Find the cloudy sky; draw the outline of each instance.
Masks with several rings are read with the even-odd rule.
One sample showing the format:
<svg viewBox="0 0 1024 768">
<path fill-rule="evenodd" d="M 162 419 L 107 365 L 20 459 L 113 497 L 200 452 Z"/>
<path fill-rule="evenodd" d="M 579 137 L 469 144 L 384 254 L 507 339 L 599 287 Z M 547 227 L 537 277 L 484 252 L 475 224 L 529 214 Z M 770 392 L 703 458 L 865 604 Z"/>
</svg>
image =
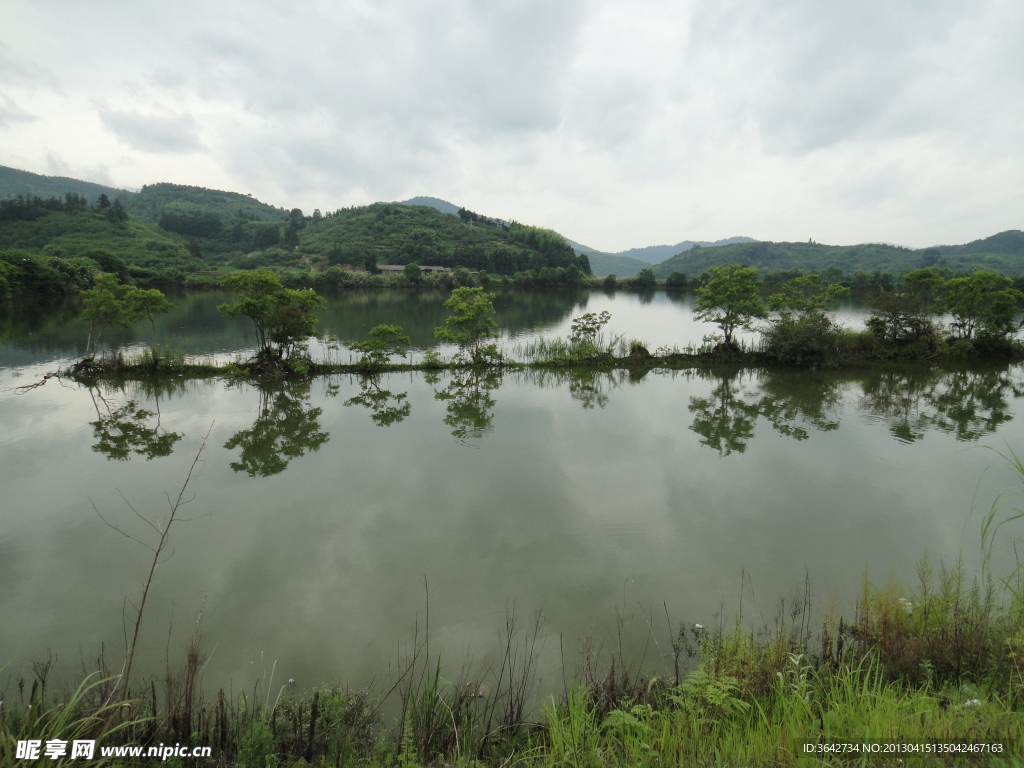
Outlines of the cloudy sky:
<svg viewBox="0 0 1024 768">
<path fill-rule="evenodd" d="M 244 192 L 277 206 L 327 209 L 425 195 L 439 197 L 486 214 L 549 227 L 601 251 L 740 235 L 766 240 L 807 240 L 840 244 L 882 240 L 916 247 L 963 242 L 1024 225 L 1024 8 L 1020 0 L 633 0 L 343 0 L 295 3 L 253 1 L 134 3 L 4 0 L 0 8 L 0 165 L 130 188 L 165 180 Z"/>
</svg>

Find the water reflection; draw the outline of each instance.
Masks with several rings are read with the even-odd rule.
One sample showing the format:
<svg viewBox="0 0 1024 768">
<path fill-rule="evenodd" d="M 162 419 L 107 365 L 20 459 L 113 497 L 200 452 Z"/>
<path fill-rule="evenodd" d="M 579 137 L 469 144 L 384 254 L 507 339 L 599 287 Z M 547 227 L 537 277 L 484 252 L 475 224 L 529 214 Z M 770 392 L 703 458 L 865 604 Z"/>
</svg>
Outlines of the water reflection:
<svg viewBox="0 0 1024 768">
<path fill-rule="evenodd" d="M 608 405 L 611 393 L 621 388 L 625 382 L 633 380 L 629 372 L 624 369 L 605 371 L 590 369 L 570 369 L 538 369 L 526 372 L 526 377 L 538 387 L 566 387 L 571 398 L 579 402 L 584 409 L 604 408 Z"/>
<path fill-rule="evenodd" d="M 742 382 L 746 378 L 741 371 L 734 371 L 719 377 L 707 372 L 701 372 L 701 377 L 717 380 L 708 397 L 691 397 L 688 409 L 695 417 L 690 429 L 702 438 L 700 443 L 717 451 L 722 456 L 728 456 L 734 452 L 743 453 L 746 449 L 747 443 L 753 436 L 755 422 L 759 413 L 759 404 L 749 403 L 742 395 Z"/>
<path fill-rule="evenodd" d="M 310 382 L 293 382 L 277 387 L 258 387 L 260 401 L 258 417 L 251 428 L 238 431 L 224 445 L 225 449 L 240 449 L 239 460 L 230 463 L 231 469 L 237 472 L 245 472 L 251 477 L 267 477 L 281 473 L 287 468 L 291 460 L 317 450 L 329 440 L 329 433 L 323 432 L 318 420 L 322 413 L 322 408 L 309 406 Z"/>
<path fill-rule="evenodd" d="M 448 385 L 440 390 L 435 389 L 435 399 L 447 402 L 444 424 L 453 427 L 451 434 L 459 440 L 479 439 L 493 430 L 494 409 L 497 401 L 490 394 L 502 384 L 502 374 L 499 369 L 469 369 L 457 371 Z"/>
<path fill-rule="evenodd" d="M 368 409 L 372 421 L 379 426 L 386 427 L 404 420 L 411 413 L 411 405 L 407 399 L 407 392 L 394 393 L 380 386 L 381 376 L 377 375 L 370 375 L 362 378 L 360 385 L 360 393 L 350 398 L 343 403 L 347 407 L 358 405 Z M 329 394 L 334 394 L 337 390 L 329 390 Z"/>
<path fill-rule="evenodd" d="M 930 428 L 953 434 L 959 441 L 974 441 L 994 432 L 1002 424 L 1011 420 L 1010 400 L 1024 395 L 1024 383 L 1019 366 L 1006 369 L 942 371 L 923 369 L 878 371 L 863 379 L 860 406 L 871 414 L 890 422 L 890 432 L 899 440 L 907 443 L 922 439 Z"/>
<path fill-rule="evenodd" d="M 98 419 L 90 423 L 97 441 L 92 447 L 92 451 L 104 454 L 109 460 L 128 461 L 133 454 L 143 456 L 148 460 L 168 456 L 173 452 L 174 445 L 182 438 L 182 434 L 165 430 L 161 425 L 159 395 L 155 397 L 155 412 L 141 407 L 135 399 L 129 399 L 121 405 L 116 405 L 97 388 L 90 388 L 90 394 Z"/>
<path fill-rule="evenodd" d="M 497 369 L 466 369 L 449 372 L 424 372 L 423 383 L 432 388 L 434 399 L 445 403 L 443 422 L 458 441 L 479 440 L 492 433 L 498 404 L 496 394 L 507 375 L 542 388 L 561 390 L 586 410 L 605 409 L 618 392 L 648 376 L 686 381 L 690 428 L 701 444 L 723 457 L 744 453 L 757 432 L 767 424 L 774 432 L 797 441 L 808 441 L 813 433 L 839 430 L 844 407 L 855 409 L 887 424 L 891 436 L 904 444 L 920 440 L 930 431 L 945 432 L 959 441 L 978 441 L 1014 419 L 1013 402 L 1024 395 L 1024 374 L 1018 365 L 1010 368 L 948 371 L 924 368 L 897 368 L 848 373 L 735 369 L 665 371 L 642 369 L 543 369 L 505 373 Z M 237 431 L 223 447 L 240 451 L 230 468 L 253 477 L 276 475 L 288 467 L 291 460 L 316 450 L 330 439 L 319 423 L 323 409 L 310 404 L 311 382 L 300 382 L 254 389 L 259 393 L 258 416 L 250 428 Z M 179 382 L 136 382 L 127 389 L 90 389 L 96 420 L 90 422 L 95 440 L 92 450 L 120 462 L 139 456 L 152 459 L 171 455 L 182 434 L 161 425 L 161 402 L 183 396 L 186 385 Z M 408 391 L 394 389 L 395 376 L 373 375 L 358 379 L 359 391 L 344 401 L 344 406 L 364 408 L 374 425 L 385 428 L 409 419 L 413 413 Z M 329 383 L 326 396 L 337 396 L 341 386 Z"/>
</svg>

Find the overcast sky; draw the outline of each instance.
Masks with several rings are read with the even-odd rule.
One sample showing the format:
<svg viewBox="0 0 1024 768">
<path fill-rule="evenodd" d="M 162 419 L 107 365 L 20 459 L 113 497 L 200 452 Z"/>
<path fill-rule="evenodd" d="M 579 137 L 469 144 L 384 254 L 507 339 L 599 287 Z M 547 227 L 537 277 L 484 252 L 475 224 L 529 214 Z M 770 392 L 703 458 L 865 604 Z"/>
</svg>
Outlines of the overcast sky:
<svg viewBox="0 0 1024 768">
<path fill-rule="evenodd" d="M 1022 0 L 670 0 L 343 0 L 297 3 L 242 1 L 137 3 L 5 0 L 0 5 L 0 165 L 126 187 L 166 181 L 245 192 L 276 206 L 323 210 L 421 195 L 435 196 L 489 215 L 552 228 L 601 251 L 742 235 L 764 240 L 808 240 L 838 244 L 883 241 L 918 247 L 965 242 L 1024 225 L 1024 7 Z"/>
</svg>

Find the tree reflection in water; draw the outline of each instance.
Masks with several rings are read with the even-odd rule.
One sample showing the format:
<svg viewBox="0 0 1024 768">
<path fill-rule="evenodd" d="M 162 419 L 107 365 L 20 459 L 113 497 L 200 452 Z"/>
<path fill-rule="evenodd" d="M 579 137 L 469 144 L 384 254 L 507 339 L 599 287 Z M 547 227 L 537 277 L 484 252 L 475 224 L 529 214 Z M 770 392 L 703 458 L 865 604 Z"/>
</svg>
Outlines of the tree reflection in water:
<svg viewBox="0 0 1024 768">
<path fill-rule="evenodd" d="M 169 456 L 182 435 L 162 428 L 159 401 L 161 391 L 157 388 L 142 388 L 142 394 L 153 394 L 155 411 L 140 407 L 137 399 L 127 399 L 122 405 L 113 405 L 98 387 L 90 387 L 89 391 L 97 414 L 97 420 L 90 423 L 97 441 L 92 447 L 93 451 L 105 454 L 110 460 L 127 461 L 134 455 L 144 456 L 148 460 L 159 457 Z"/>
<path fill-rule="evenodd" d="M 435 399 L 447 402 L 447 414 L 443 420 L 446 425 L 453 427 L 452 435 L 463 442 L 469 439 L 479 439 L 492 430 L 493 412 L 496 402 L 490 394 L 499 387 L 502 381 L 501 370 L 490 368 L 482 369 L 473 368 L 456 371 L 447 387 L 435 391 Z M 436 384 L 439 379 L 435 376 L 428 378 L 428 382 Z"/>
<path fill-rule="evenodd" d="M 742 371 L 734 371 L 717 378 L 718 382 L 712 389 L 708 397 L 690 397 L 689 411 L 695 415 L 690 429 L 703 438 L 700 443 L 718 451 L 721 456 L 727 456 L 734 452 L 743 453 L 754 432 L 754 424 L 759 413 L 758 404 L 747 402 L 741 387 L 744 380 L 754 378 L 750 373 L 744 376 Z M 702 378 L 711 378 L 712 374 L 701 373 Z"/>
<path fill-rule="evenodd" d="M 371 410 L 370 419 L 379 426 L 386 427 L 404 420 L 411 413 L 411 405 L 407 400 L 407 392 L 395 394 L 389 390 L 380 388 L 380 375 L 369 375 L 362 377 L 360 384 L 361 389 L 359 394 L 352 397 L 343 403 L 347 408 L 356 404 Z"/>
<path fill-rule="evenodd" d="M 286 469 L 291 460 L 317 450 L 329 440 L 329 433 L 322 432 L 318 419 L 323 409 L 308 407 L 310 382 L 294 382 L 277 387 L 259 387 L 260 403 L 259 415 L 251 428 L 237 432 L 223 446 L 228 449 L 240 449 L 239 460 L 229 465 L 235 472 L 245 472 L 252 477 L 258 476 L 265 477 L 277 474 Z"/>
<path fill-rule="evenodd" d="M 934 369 L 880 371 L 863 380 L 860 408 L 891 423 L 890 431 L 899 441 L 910 442 L 921 439 L 930 428 L 953 434 L 958 441 L 974 441 L 997 430 L 999 426 L 1013 419 L 1010 400 L 1024 396 L 1024 383 L 1019 366 L 1000 369 L 943 371 Z"/>
<path fill-rule="evenodd" d="M 831 431 L 839 428 L 838 409 L 842 400 L 839 378 L 810 372 L 768 371 L 754 372 L 737 370 L 716 376 L 707 372 L 697 372 L 700 377 L 720 379 L 707 398 L 691 397 L 689 410 L 696 415 L 691 429 L 704 438 L 701 443 L 715 449 L 723 456 L 744 452 L 749 441 L 753 436 L 757 418 L 764 418 L 778 433 L 797 440 L 808 440 L 811 428 L 817 431 Z"/>
</svg>

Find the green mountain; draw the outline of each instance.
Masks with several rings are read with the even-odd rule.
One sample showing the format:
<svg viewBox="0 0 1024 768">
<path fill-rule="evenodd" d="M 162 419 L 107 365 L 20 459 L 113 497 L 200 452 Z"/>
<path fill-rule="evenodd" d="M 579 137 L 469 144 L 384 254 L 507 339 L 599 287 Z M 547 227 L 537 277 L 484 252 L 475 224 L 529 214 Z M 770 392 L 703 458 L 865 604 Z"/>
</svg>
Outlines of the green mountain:
<svg viewBox="0 0 1024 768">
<path fill-rule="evenodd" d="M 158 223 L 163 218 L 168 217 L 228 220 L 236 218 L 252 221 L 286 221 L 290 212 L 261 202 L 250 195 L 192 186 L 166 183 L 144 185 L 139 192 L 123 202 L 132 216 L 151 223 Z M 170 231 L 177 231 L 166 227 Z"/>
<path fill-rule="evenodd" d="M 453 204 L 447 201 L 431 197 L 418 196 L 399 203 L 403 205 L 432 207 L 443 213 L 447 213 L 457 215 L 461 207 Z"/>
<path fill-rule="evenodd" d="M 649 263 L 633 258 L 599 252 L 587 252 L 594 275 L 599 276 L 615 275 L 619 277 L 632 277 L 637 275 L 641 269 L 650 268 Z"/>
<path fill-rule="evenodd" d="M 23 249 L 50 257 L 73 258 L 92 255 L 96 250 L 112 254 L 127 264 L 151 268 L 194 266 L 195 260 L 184 246 L 156 228 L 123 215 L 120 219 L 82 202 L 43 201 L 36 198 L 28 201 L 0 200 L 0 250 Z"/>
<path fill-rule="evenodd" d="M 966 255 L 1024 255 L 1024 232 L 1017 230 L 1010 230 L 962 245 L 948 246 L 935 246 L 924 251 L 935 251 L 944 258 Z"/>
<path fill-rule="evenodd" d="M 265 265 L 303 267 L 346 264 L 361 267 L 372 260 L 380 263 L 463 266 L 499 274 L 573 267 L 603 275 L 632 276 L 668 252 L 676 253 L 652 268 L 660 279 L 678 271 L 695 277 L 711 266 L 733 263 L 751 264 L 765 271 L 795 269 L 822 271 L 835 266 L 845 272 L 900 272 L 924 266 L 940 266 L 956 271 L 987 269 L 1011 275 L 1024 274 L 1024 233 L 1016 229 L 962 245 L 940 246 L 918 250 L 883 244 L 830 246 L 813 243 L 769 243 L 736 237 L 713 242 L 684 241 L 673 246 L 653 246 L 610 254 L 575 243 L 552 231 L 482 216 L 438 198 L 418 197 L 399 203 L 382 203 L 308 215 L 262 203 L 250 195 L 170 183 L 150 184 L 135 192 L 63 177 L 50 177 L 0 166 L 0 249 L 17 249 L 46 258 L 115 258 L 117 262 L 142 271 L 163 269 L 194 270 L 221 264 L 242 269 Z M 103 194 L 117 209 L 99 206 Z"/>
<path fill-rule="evenodd" d="M 63 198 L 68 192 L 83 196 L 90 204 L 95 205 L 101 194 L 106 194 L 111 202 L 119 197 L 124 204 L 134 193 L 129 191 L 66 177 L 41 175 L 0 165 L 0 199 L 12 199 L 21 196 L 27 198 L 33 197 L 48 198 L 52 197 Z"/>
<path fill-rule="evenodd" d="M 961 246 L 942 246 L 917 250 L 886 244 L 865 244 L 849 246 L 830 246 L 817 243 L 759 242 L 739 243 L 711 248 L 696 246 L 653 267 L 656 276 L 663 279 L 676 271 L 692 276 L 700 275 L 710 267 L 736 263 L 753 266 L 765 271 L 799 269 L 819 272 L 835 267 L 846 273 L 883 271 L 898 274 L 913 269 L 930 266 L 947 268 L 957 273 L 985 269 L 1013 276 L 1024 274 L 1024 233 L 1014 230 Z"/>
<path fill-rule="evenodd" d="M 466 212 L 463 217 L 441 212 L 435 205 L 408 205 L 401 203 L 377 203 L 369 206 L 339 210 L 319 217 L 306 218 L 297 236 L 298 251 L 309 256 L 324 257 L 328 264 L 348 264 L 362 267 L 370 258 L 380 264 L 405 264 L 413 262 L 447 267 L 462 266 L 475 270 L 485 270 L 493 274 L 512 274 L 523 271 L 576 267 L 589 272 L 587 258 L 577 256 L 564 238 L 554 231 L 514 223 L 510 224 Z"/>
<path fill-rule="evenodd" d="M 732 237 L 717 241 L 683 241 L 674 245 L 647 246 L 614 253 L 603 252 L 575 242 L 571 240 L 568 241 L 578 253 L 588 254 L 595 275 L 602 276 L 613 274 L 619 277 L 633 277 L 642 269 L 647 268 L 674 255 L 697 246 L 712 247 L 741 242 L 756 242 L 750 237 Z"/>
</svg>

